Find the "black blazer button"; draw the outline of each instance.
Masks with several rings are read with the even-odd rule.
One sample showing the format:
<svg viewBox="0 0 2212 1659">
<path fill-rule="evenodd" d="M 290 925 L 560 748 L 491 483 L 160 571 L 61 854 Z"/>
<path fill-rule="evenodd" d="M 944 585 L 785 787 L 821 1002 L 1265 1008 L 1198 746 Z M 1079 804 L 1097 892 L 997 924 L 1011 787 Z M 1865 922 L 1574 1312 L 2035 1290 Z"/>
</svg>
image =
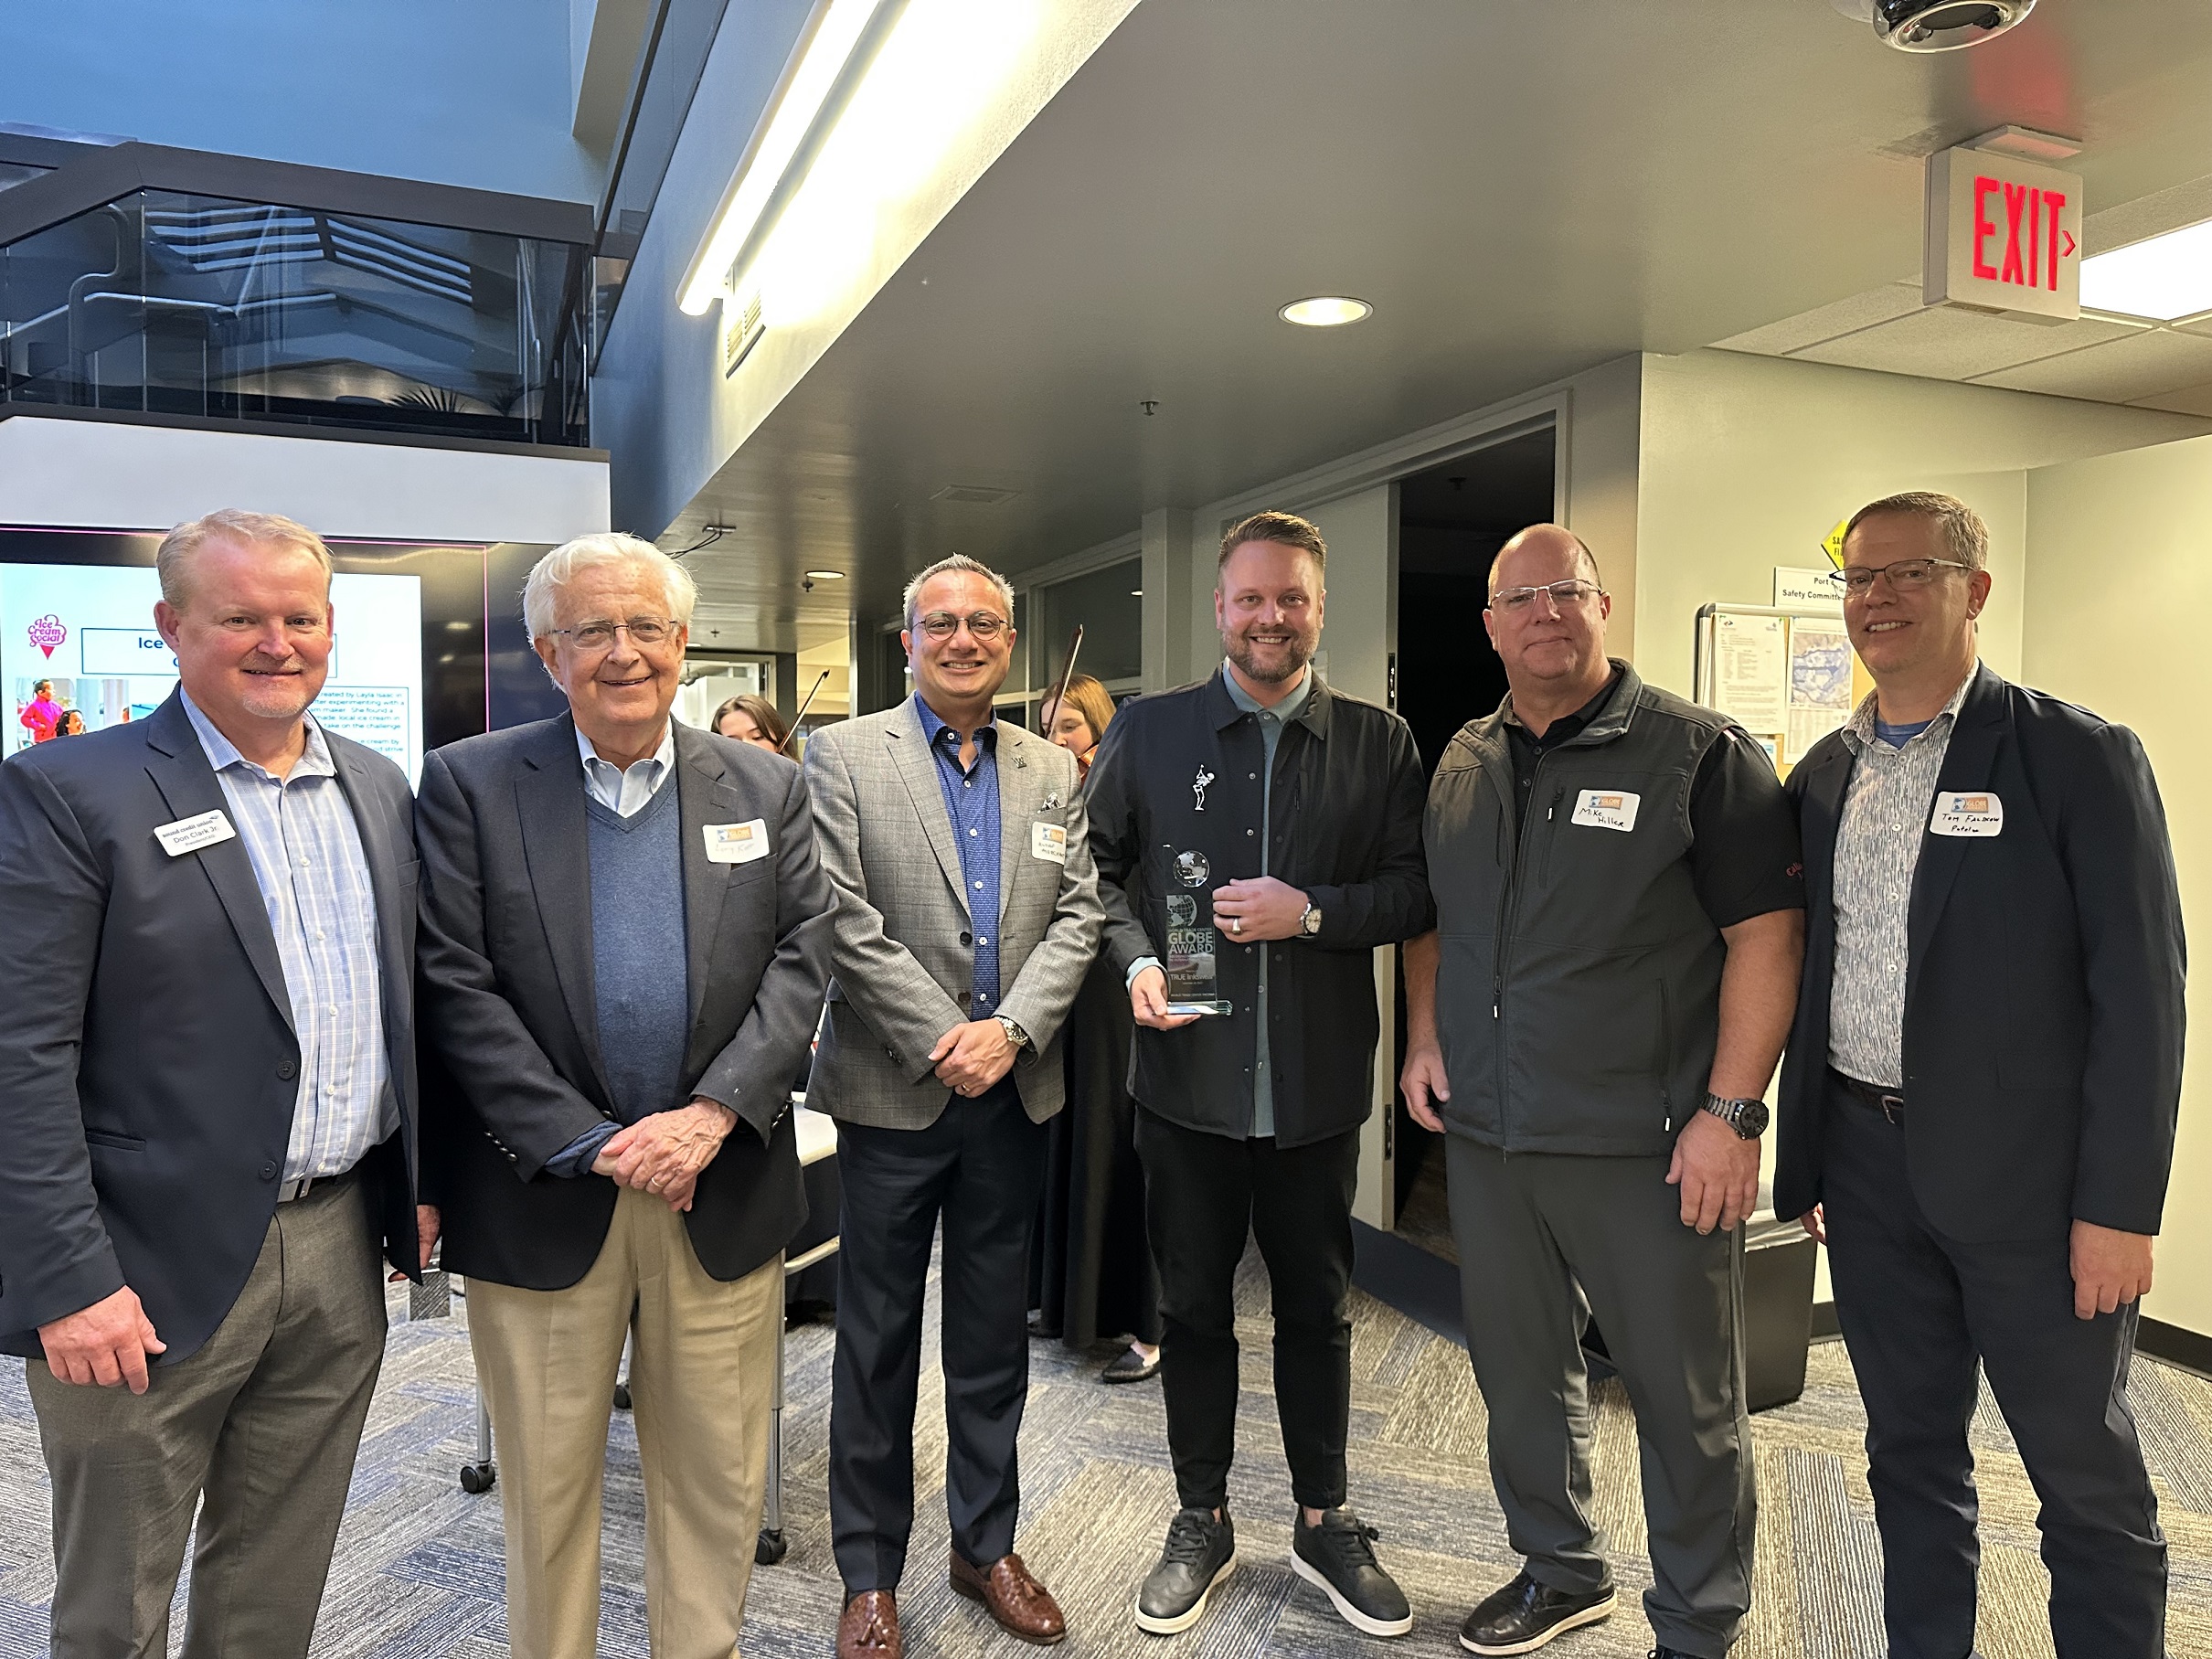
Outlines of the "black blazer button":
<svg viewBox="0 0 2212 1659">
<path fill-rule="evenodd" d="M 963 946 L 973 945 L 973 937 L 971 931 L 963 931 L 959 934 L 959 942 Z"/>
<path fill-rule="evenodd" d="M 294 1061 L 288 1060 L 280 1064 L 276 1073 L 281 1079 L 290 1080 L 297 1075 L 297 1067 Z"/>
<path fill-rule="evenodd" d="M 264 1180 L 274 1180 L 278 1174 L 278 1166 L 273 1163 L 264 1163 L 260 1171 L 261 1177 Z"/>
</svg>

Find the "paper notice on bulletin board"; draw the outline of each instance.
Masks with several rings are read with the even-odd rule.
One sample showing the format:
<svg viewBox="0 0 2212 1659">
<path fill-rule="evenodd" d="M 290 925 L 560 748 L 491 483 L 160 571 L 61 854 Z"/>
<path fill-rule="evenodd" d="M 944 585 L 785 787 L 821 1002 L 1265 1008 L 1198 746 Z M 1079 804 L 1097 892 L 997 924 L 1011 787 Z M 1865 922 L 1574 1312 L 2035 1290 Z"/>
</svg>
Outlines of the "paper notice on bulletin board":
<svg viewBox="0 0 2212 1659">
<path fill-rule="evenodd" d="M 1846 724 L 1853 708 L 1853 655 L 1848 636 L 1841 623 L 1792 617 L 1789 631 L 1788 718 L 1782 758 L 1794 765 L 1819 739 Z"/>
<path fill-rule="evenodd" d="M 1789 728 L 1787 631 L 1784 617 L 1723 614 L 1714 617 L 1714 707 L 1754 735 L 1780 736 Z"/>
</svg>

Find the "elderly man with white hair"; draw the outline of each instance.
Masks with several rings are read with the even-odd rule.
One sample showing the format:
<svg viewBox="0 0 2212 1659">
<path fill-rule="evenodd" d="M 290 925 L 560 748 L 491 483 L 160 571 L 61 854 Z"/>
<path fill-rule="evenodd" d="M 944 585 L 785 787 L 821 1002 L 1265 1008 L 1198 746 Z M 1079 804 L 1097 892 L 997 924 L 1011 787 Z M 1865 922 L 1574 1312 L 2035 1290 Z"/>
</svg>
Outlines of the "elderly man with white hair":
<svg viewBox="0 0 2212 1659">
<path fill-rule="evenodd" d="M 601 534 L 549 552 L 527 579 L 524 611 L 536 651 L 570 705 L 565 716 L 454 743 L 427 756 L 417 810 L 424 890 L 420 955 L 432 1077 L 425 1082 L 429 1183 L 445 1209 L 447 1267 L 467 1279 L 473 1355 L 501 1450 L 510 1644 L 530 1659 L 587 1659 L 597 1651 L 601 1472 L 611 1401 L 626 1336 L 646 1505 L 646 1604 L 653 1659 L 727 1659 L 737 1644 L 763 1490 L 784 1248 L 806 1210 L 785 1087 L 803 1057 L 821 1005 L 832 901 L 799 769 L 786 759 L 672 720 L 696 588 L 682 568 L 646 541 Z"/>
</svg>

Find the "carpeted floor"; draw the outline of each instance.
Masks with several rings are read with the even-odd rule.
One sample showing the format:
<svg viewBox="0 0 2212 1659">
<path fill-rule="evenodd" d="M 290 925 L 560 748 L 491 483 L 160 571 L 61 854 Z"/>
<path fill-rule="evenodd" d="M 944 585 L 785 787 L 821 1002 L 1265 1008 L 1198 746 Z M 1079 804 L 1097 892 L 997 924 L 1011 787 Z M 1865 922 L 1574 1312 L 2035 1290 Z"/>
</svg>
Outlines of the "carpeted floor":
<svg viewBox="0 0 2212 1659">
<path fill-rule="evenodd" d="M 1094 1381 L 1102 1358 L 1037 1343 L 1024 1441 L 1024 1557 L 1057 1591 L 1071 1621 L 1070 1654 L 1243 1658 L 1373 1653 L 1385 1646 L 1353 1634 L 1285 1566 L 1291 1510 L 1269 1388 L 1265 1279 L 1249 1259 L 1239 1288 L 1246 1351 L 1243 1449 L 1231 1490 L 1244 1564 L 1198 1630 L 1160 1642 L 1134 1631 L 1128 1604 L 1174 1506 L 1156 1384 L 1109 1388 Z M 470 1356 L 459 1304 L 451 1319 L 395 1326 L 317 1642 L 316 1655 L 488 1659 L 505 1654 L 498 1495 L 466 1496 L 454 1481 L 473 1436 Z M 1515 1570 L 1483 1464 L 1484 1414 L 1463 1354 L 1378 1303 L 1355 1295 L 1353 1501 L 1383 1533 L 1378 1551 L 1411 1595 L 1420 1623 L 1398 1653 L 1451 1654 L 1466 1608 Z M 1879 1659 L 1877 1551 L 1860 1449 L 1863 1424 L 1843 1348 L 1818 1346 L 1803 1400 L 1756 1419 L 1760 1508 L 1756 1604 L 1738 1659 Z M 755 1573 L 745 1649 L 751 1659 L 828 1655 L 840 1594 L 828 1552 L 824 1496 L 829 1328 L 792 1333 L 786 1440 L 789 1558 Z M 2212 1383 L 2147 1360 L 2137 1366 L 2134 1394 L 2173 1547 L 2172 1652 L 2179 1659 L 2212 1659 Z M 2000 1420 L 1986 1404 L 1975 1426 L 1985 1521 L 1982 1652 L 1989 1659 L 2049 1655 L 2032 1498 Z M 43 1654 L 51 1577 L 44 1476 L 20 1368 L 0 1367 L 0 1657 Z M 901 1601 L 910 1654 L 956 1659 L 1026 1652 L 945 1587 L 941 1377 L 925 1371 L 920 1435 L 920 1514 Z M 1547 1650 L 1564 1659 L 1644 1654 L 1651 1640 L 1634 1599 L 1646 1584 L 1632 1418 L 1616 1383 L 1603 1390 L 1596 1495 L 1624 1593 L 1622 1613 Z M 633 1433 L 619 1414 L 610 1439 L 601 1654 L 643 1658 L 639 1482 Z"/>
</svg>

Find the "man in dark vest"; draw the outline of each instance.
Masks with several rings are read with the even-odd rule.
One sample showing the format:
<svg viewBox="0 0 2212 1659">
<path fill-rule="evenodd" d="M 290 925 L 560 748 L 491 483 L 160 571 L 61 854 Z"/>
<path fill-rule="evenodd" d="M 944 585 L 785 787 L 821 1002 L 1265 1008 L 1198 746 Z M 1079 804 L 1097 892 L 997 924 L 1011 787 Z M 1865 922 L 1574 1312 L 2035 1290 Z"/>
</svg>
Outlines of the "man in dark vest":
<svg viewBox="0 0 2212 1659">
<path fill-rule="evenodd" d="M 1408 1055 L 1401 1083 L 1415 1118 L 1447 1133 L 1448 1181 L 1470 1353 L 1487 1407 L 1493 1481 L 1524 1570 L 1469 1614 L 1461 1643 L 1475 1654 L 1523 1654 L 1612 1612 L 1617 1597 L 1590 1505 L 1592 1421 L 1579 1334 L 1579 1284 L 1636 1409 L 1654 1585 L 1644 1600 L 1661 1659 L 1721 1659 L 1749 1607 L 1755 1497 L 1740 1352 L 1741 1223 L 1756 1202 L 1765 1091 L 1790 1024 L 1804 938 L 1795 823 L 1767 756 L 1723 717 L 1650 686 L 1603 650 L 1610 603 L 1590 549 L 1567 529 L 1545 524 L 1512 537 L 1493 565 L 1484 623 L 1507 671 L 1508 698 L 1457 734 L 1432 779 L 1424 831 L 1438 930 L 1407 946 Z"/>
<path fill-rule="evenodd" d="M 1241 521 L 1223 537 L 1215 600 L 1226 663 L 1204 682 L 1133 703 L 1112 722 L 1089 779 L 1091 837 L 1108 916 L 1106 952 L 1128 982 L 1137 1024 L 1133 1089 L 1164 1324 L 1162 1377 L 1179 1502 L 1160 1560 L 1138 1591 L 1134 1620 L 1148 1633 L 1176 1633 L 1202 1618 L 1211 1589 L 1236 1563 L 1227 1494 L 1239 1393 L 1233 1281 L 1249 1236 L 1257 1236 L 1272 1287 L 1275 1392 L 1296 1505 L 1291 1564 L 1358 1631 L 1390 1637 L 1411 1630 L 1409 1604 L 1369 1547 L 1376 1535 L 1348 1506 L 1345 1450 L 1350 1400 L 1349 1288 L 1359 1128 L 1370 1111 L 1377 1017 L 1373 951 L 1425 929 L 1430 912 L 1419 845 L 1422 775 L 1411 732 L 1398 717 L 1328 687 L 1311 665 L 1323 624 L 1324 544 L 1313 524 L 1270 511 Z"/>
</svg>

